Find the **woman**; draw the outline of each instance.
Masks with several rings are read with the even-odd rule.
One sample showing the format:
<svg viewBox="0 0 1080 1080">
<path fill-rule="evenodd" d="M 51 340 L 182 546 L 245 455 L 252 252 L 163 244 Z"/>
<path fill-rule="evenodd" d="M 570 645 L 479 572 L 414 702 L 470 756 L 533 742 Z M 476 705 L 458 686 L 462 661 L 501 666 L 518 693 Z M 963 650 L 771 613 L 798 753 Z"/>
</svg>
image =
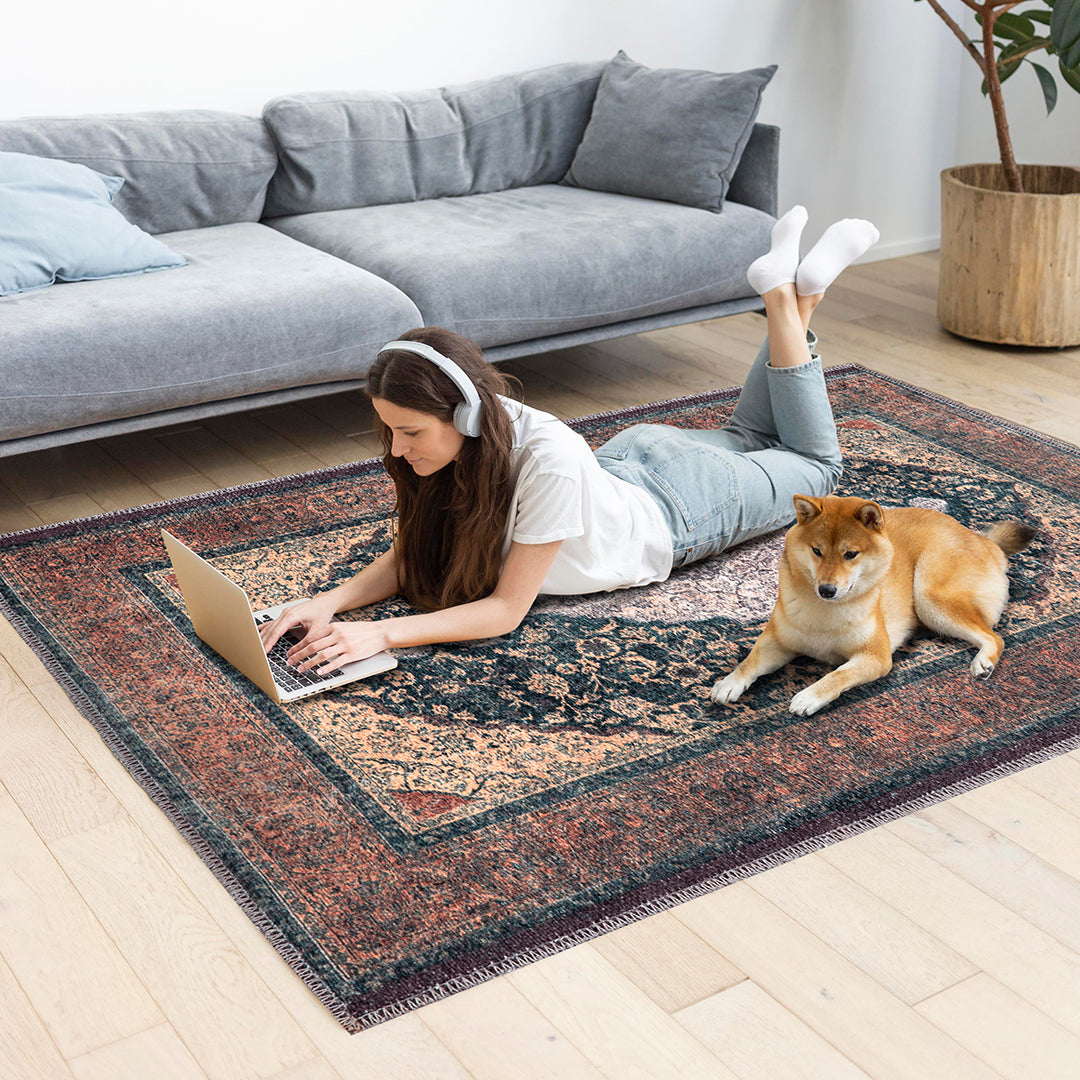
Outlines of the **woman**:
<svg viewBox="0 0 1080 1080">
<path fill-rule="evenodd" d="M 807 211 L 797 206 L 775 224 L 770 251 L 752 264 L 747 277 L 765 301 L 768 335 L 746 381 L 728 428 L 701 432 L 651 424 L 632 426 L 592 453 L 583 439 L 556 418 L 509 399 L 506 380 L 471 341 L 441 328 L 414 329 L 380 351 L 366 382 L 383 438 L 385 465 L 395 483 L 399 526 L 392 546 L 344 584 L 289 609 L 260 630 L 267 651 L 289 628 L 302 626 L 307 634 L 289 650 L 290 664 L 322 674 L 385 649 L 501 636 L 516 629 L 540 593 L 576 594 L 642 585 L 663 580 L 675 569 L 790 522 L 794 494 L 826 495 L 835 489 L 842 468 L 836 432 L 809 321 L 827 286 L 846 265 L 877 241 L 877 230 L 866 221 L 846 219 L 831 226 L 801 263 L 797 250 Z M 372 604 L 399 593 L 424 613 L 364 622 L 333 622 L 336 613 Z"/>
</svg>

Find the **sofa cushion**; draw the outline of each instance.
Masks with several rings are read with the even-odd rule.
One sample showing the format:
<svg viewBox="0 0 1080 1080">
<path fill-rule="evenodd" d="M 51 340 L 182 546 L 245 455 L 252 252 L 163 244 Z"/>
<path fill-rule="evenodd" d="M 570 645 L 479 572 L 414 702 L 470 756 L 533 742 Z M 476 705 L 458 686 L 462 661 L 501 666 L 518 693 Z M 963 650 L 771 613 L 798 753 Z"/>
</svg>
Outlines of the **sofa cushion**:
<svg viewBox="0 0 1080 1080">
<path fill-rule="evenodd" d="M 39 117 L 0 121 L 0 149 L 80 163 L 102 173 L 123 177 L 127 181 L 115 199 L 116 208 L 128 219 L 151 234 L 260 219 L 262 215 L 266 189 L 277 163 L 273 142 L 261 119 L 229 113 L 203 110 L 64 117 Z"/>
<path fill-rule="evenodd" d="M 513 187 L 557 182 L 564 175 L 584 131 L 604 63 L 569 63 L 446 88 L 397 92 L 362 91 L 308 93 L 276 98 L 265 106 L 263 115 L 277 142 L 282 162 L 268 192 L 266 217 L 502 190 Z"/>
<path fill-rule="evenodd" d="M 249 394 L 361 377 L 383 343 L 422 322 L 415 305 L 397 289 L 369 273 L 256 223 L 241 223 L 164 235 L 161 239 L 188 259 L 189 267 L 177 274 L 154 274 L 87 282 L 0 298 L 0 353 L 4 358 L 4 378 L 0 388 L 1 437 L 13 438 Z"/>
<path fill-rule="evenodd" d="M 621 51 L 608 65 L 600 81 L 591 118 L 565 178 L 567 184 L 603 191 L 671 201 L 715 212 L 721 210 L 727 190 L 753 128 L 763 90 L 775 72 L 776 65 L 732 74 L 676 69 L 651 69 L 635 63 Z"/>
<path fill-rule="evenodd" d="M 769 244 L 772 216 L 731 201 L 720 215 L 669 203 L 555 185 L 544 185 L 486 194 L 278 218 L 266 224 L 363 267 L 393 283 L 416 302 L 426 324 L 443 325 L 488 346 L 535 338 L 752 295 L 744 270 Z"/>
<path fill-rule="evenodd" d="M 0 296 L 44 287 L 58 280 L 71 282 L 141 273 L 186 265 L 185 260 L 126 219 L 112 206 L 112 198 L 125 182 L 121 178 L 104 176 L 81 165 L 0 150 Z"/>
</svg>

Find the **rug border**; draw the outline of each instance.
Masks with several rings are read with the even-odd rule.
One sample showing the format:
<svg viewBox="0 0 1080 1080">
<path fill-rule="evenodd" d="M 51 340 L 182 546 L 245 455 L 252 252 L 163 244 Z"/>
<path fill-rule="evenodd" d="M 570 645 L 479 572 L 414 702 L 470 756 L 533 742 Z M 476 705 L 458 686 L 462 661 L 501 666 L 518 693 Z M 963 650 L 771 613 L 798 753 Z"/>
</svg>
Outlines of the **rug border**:
<svg viewBox="0 0 1080 1080">
<path fill-rule="evenodd" d="M 121 742 L 104 715 L 53 657 L 39 637 L 0 594 L 0 611 L 118 760 L 201 859 L 229 895 L 305 985 L 351 1035 L 520 968 L 715 891 L 730 884 L 951 798 L 1080 747 L 1080 731 L 1070 731 L 1014 758 L 1007 757 L 990 768 L 838 826 L 782 846 L 764 856 L 753 859 L 614 914 L 605 915 L 583 927 L 451 978 L 377 1008 L 356 1008 L 328 987 L 271 919 L 259 909 L 236 876 L 184 818 L 147 769 Z M 137 521 L 168 510 L 182 510 L 216 503 L 222 498 L 288 489 L 315 477 L 322 481 L 374 473 L 381 458 L 366 459 L 64 521 L 0 535 L 0 549 L 68 534 L 88 526 Z M 849 363 L 826 368 L 826 375 L 866 374 L 971 418 L 985 421 L 1072 456 L 1080 457 L 1079 446 L 857 364 Z M 566 422 L 572 427 L 600 421 L 640 418 L 659 410 L 718 402 L 737 395 L 739 385 L 574 418 Z"/>
</svg>

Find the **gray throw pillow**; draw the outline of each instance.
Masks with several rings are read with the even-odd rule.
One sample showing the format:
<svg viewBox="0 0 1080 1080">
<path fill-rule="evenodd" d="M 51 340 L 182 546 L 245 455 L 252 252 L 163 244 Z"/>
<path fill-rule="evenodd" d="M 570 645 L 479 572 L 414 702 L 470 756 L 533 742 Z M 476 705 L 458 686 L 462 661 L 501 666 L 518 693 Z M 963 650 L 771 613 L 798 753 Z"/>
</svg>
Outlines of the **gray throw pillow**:
<svg viewBox="0 0 1080 1080">
<path fill-rule="evenodd" d="M 732 74 L 721 74 L 696 70 L 648 68 L 631 61 L 621 50 L 606 68 L 599 83 L 591 118 L 563 182 L 572 186 L 674 202 L 719 213 L 733 175 L 752 131 L 763 91 L 777 69 L 775 65 Z"/>
</svg>

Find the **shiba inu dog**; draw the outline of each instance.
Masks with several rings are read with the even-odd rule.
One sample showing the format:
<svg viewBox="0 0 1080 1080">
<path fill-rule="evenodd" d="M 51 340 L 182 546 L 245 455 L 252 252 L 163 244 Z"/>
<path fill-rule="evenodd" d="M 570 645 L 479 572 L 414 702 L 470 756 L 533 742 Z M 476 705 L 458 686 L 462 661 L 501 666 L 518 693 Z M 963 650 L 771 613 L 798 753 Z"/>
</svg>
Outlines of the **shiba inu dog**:
<svg viewBox="0 0 1080 1080">
<path fill-rule="evenodd" d="M 787 533 L 779 571 L 779 594 L 771 618 L 747 657 L 710 691 L 714 703 L 734 703 L 757 678 L 776 671 L 799 654 L 840 666 L 793 697 L 790 712 L 809 717 L 850 688 L 883 677 L 892 668 L 892 654 L 920 624 L 940 634 L 959 638 L 979 648 L 970 668 L 976 678 L 989 677 L 1002 654 L 1004 640 L 993 630 L 1008 600 L 1007 557 L 1025 548 L 1035 533 L 1019 521 L 1003 521 L 978 534 L 937 510 L 912 508 L 888 509 L 862 498 L 795 496 L 796 523 Z"/>
</svg>

